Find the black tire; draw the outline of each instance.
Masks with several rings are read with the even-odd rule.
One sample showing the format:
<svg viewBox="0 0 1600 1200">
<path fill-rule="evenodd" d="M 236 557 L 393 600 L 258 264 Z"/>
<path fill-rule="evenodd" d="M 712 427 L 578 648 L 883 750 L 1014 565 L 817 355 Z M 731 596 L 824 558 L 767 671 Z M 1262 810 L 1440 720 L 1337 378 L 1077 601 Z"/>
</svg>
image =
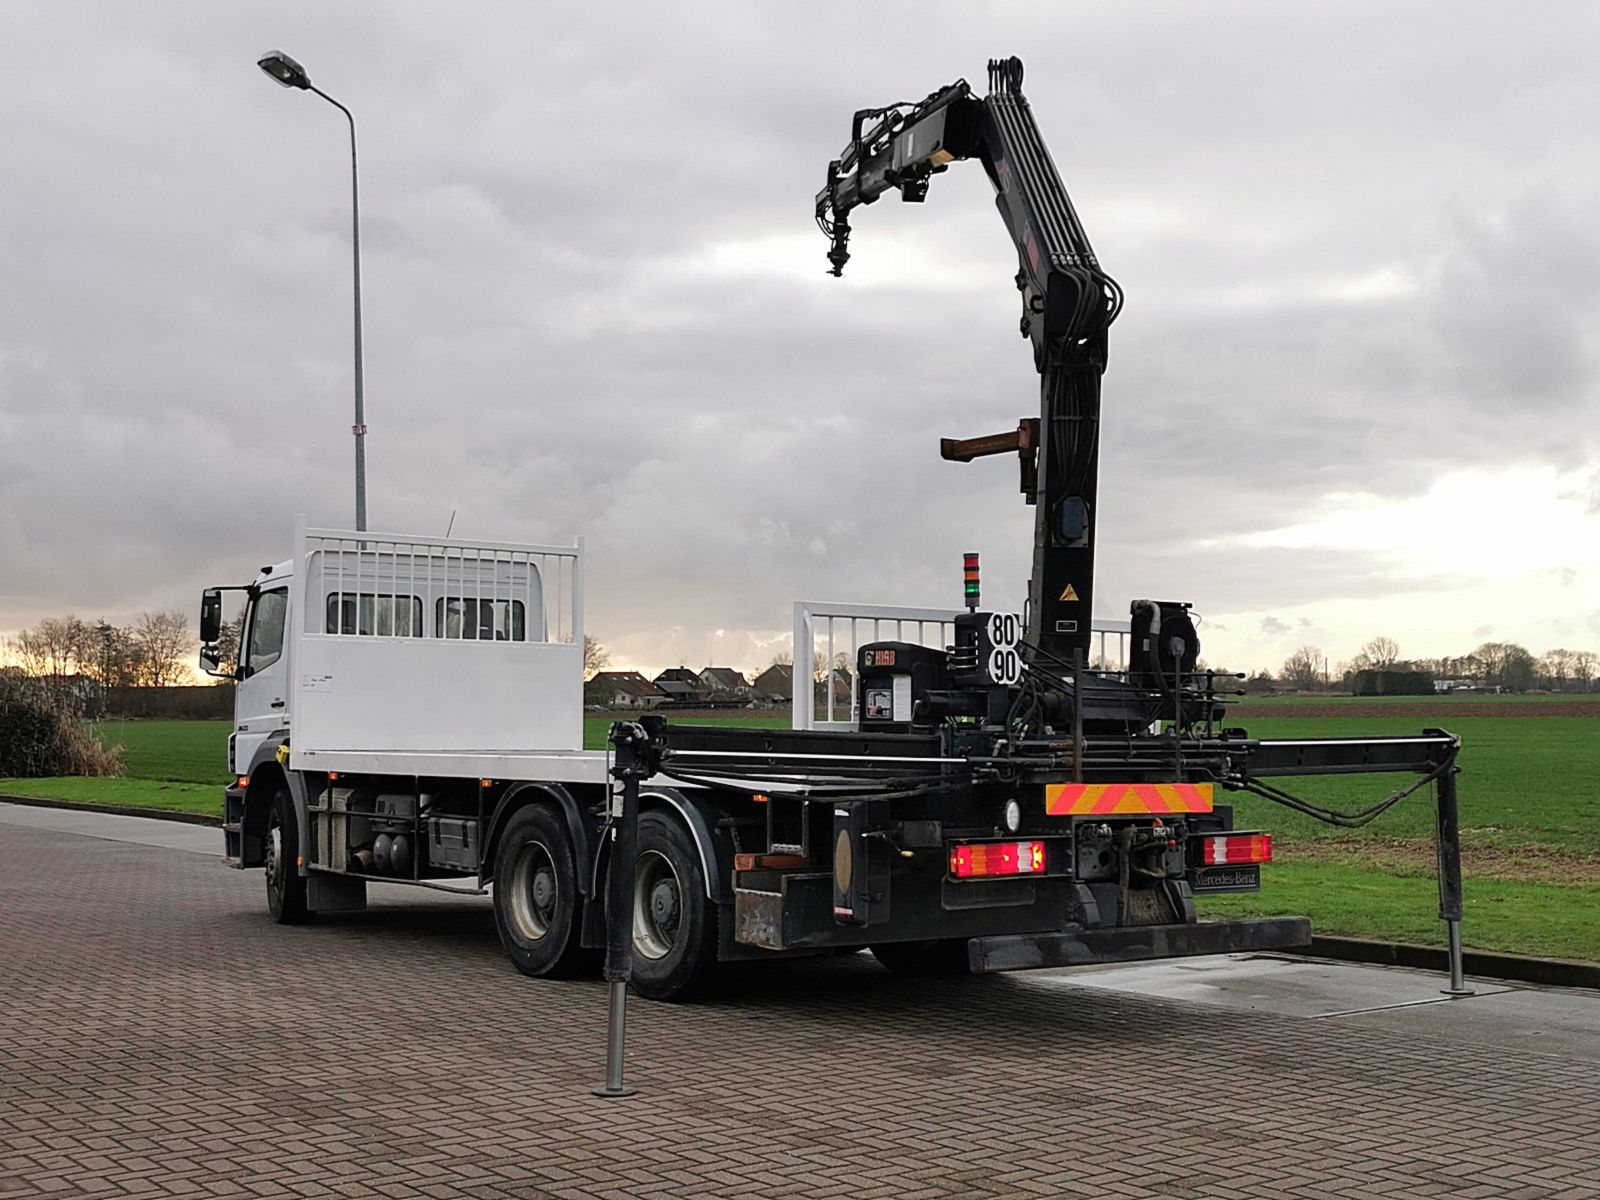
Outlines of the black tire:
<svg viewBox="0 0 1600 1200">
<path fill-rule="evenodd" d="M 300 872 L 299 830 L 290 794 L 286 787 L 280 787 L 273 794 L 269 804 L 266 835 L 264 841 L 264 862 L 269 913 L 278 924 L 290 925 L 306 923 L 314 916 L 307 906 L 307 880 Z"/>
<path fill-rule="evenodd" d="M 950 977 L 971 974 L 967 939 L 958 938 L 933 941 L 919 941 L 875 944 L 871 946 L 871 952 L 881 965 L 895 975 L 913 978 Z"/>
<path fill-rule="evenodd" d="M 663 811 L 651 811 L 640 814 L 634 894 L 634 934 L 632 958 L 632 986 L 641 995 L 654 1000 L 685 1001 L 703 996 L 715 985 L 717 974 L 718 925 L 716 905 L 707 898 L 705 877 L 693 839 L 680 821 Z"/>
<path fill-rule="evenodd" d="M 506 955 L 520 972 L 533 977 L 564 977 L 582 973 L 594 966 L 598 955 L 579 946 L 581 899 L 570 836 L 561 814 L 547 805 L 529 805 L 515 814 L 500 837 L 494 861 L 493 905 L 497 930 Z"/>
</svg>

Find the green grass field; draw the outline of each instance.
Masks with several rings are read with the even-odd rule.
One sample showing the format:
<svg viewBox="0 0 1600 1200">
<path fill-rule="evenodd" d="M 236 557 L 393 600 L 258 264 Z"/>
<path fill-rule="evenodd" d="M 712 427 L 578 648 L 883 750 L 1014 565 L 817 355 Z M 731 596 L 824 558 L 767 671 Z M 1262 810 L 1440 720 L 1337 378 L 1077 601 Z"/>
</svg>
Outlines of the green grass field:
<svg viewBox="0 0 1600 1200">
<path fill-rule="evenodd" d="M 1294 718 L 1249 719 L 1249 734 L 1263 738 L 1324 737 L 1418 733 L 1426 725 L 1442 726 L 1462 739 L 1458 793 L 1464 837 L 1504 844 L 1534 842 L 1578 850 L 1600 848 L 1590 815 L 1600 809 L 1600 720 L 1576 717 L 1503 718 L 1466 717 L 1420 721 L 1413 718 L 1332 717 Z M 1289 791 L 1342 811 L 1361 809 L 1408 782 L 1408 776 L 1339 776 L 1279 781 Z M 1328 836 L 1342 832 L 1255 796 L 1231 795 L 1239 824 L 1263 828 L 1289 839 Z M 1433 807 L 1425 789 L 1392 808 L 1371 829 L 1387 837 L 1431 838 Z"/>
<path fill-rule="evenodd" d="M 1593 707 L 1596 715 L 1600 717 L 1600 694 L 1516 694 L 1458 693 L 1433 696 L 1363 696 L 1310 694 L 1248 695 L 1244 702 L 1250 705 L 1280 705 L 1287 708 L 1332 705 L 1347 706 L 1376 705 L 1401 706 L 1425 704 L 1446 714 L 1451 706 L 1467 706 L 1476 703 L 1491 702 L 1498 705 L 1579 705 Z"/>
<path fill-rule="evenodd" d="M 1242 720 L 1252 735 L 1267 738 L 1411 733 L 1441 725 L 1462 737 L 1460 801 L 1467 866 L 1465 940 L 1472 947 L 1600 961 L 1600 838 L 1590 821 L 1600 807 L 1600 720 L 1586 716 L 1351 716 L 1295 715 L 1297 707 L 1338 703 L 1327 698 L 1274 697 L 1281 713 Z M 1335 830 L 1263 799 L 1239 793 L 1218 798 L 1235 805 L 1237 826 L 1270 830 L 1278 841 L 1279 861 L 1264 869 L 1261 894 L 1208 898 L 1201 906 L 1208 914 L 1309 914 L 1317 931 L 1436 944 L 1442 939 L 1432 875 L 1432 797 L 1423 789 L 1356 834 Z M 128 776 L 115 779 L 0 780 L 0 792 L 66 801 L 217 814 L 220 810 L 228 721 L 131 721 L 102 723 L 97 732 L 108 745 L 123 745 Z M 1290 791 L 1346 811 L 1365 806 L 1407 781 L 1403 775 L 1284 780 Z M 685 723 L 783 727 L 788 718 L 735 713 L 685 717 Z M 603 748 L 611 716 L 585 716 L 585 746 Z M 1548 697 L 1516 698 L 1535 706 Z"/>
<path fill-rule="evenodd" d="M 1445 927 L 1437 918 L 1437 889 L 1430 860 L 1401 874 L 1371 871 L 1354 864 L 1278 862 L 1263 868 L 1263 888 L 1259 894 L 1208 898 L 1200 904 L 1202 914 L 1250 916 L 1307 915 L 1318 934 L 1357 936 L 1437 946 L 1445 945 Z M 1588 882 L 1560 885 L 1473 876 L 1469 869 L 1463 883 L 1463 941 L 1470 948 L 1600 962 L 1600 876 L 1591 876 Z"/>
</svg>

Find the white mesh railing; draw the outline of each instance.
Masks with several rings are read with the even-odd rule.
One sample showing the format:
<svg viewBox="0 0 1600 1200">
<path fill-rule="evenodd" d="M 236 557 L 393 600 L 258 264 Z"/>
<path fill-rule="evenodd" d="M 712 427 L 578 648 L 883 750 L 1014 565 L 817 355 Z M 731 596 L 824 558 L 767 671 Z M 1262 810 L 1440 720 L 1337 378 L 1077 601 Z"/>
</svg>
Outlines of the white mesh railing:
<svg viewBox="0 0 1600 1200">
<path fill-rule="evenodd" d="M 417 637 L 514 642 L 580 643 L 583 635 L 581 547 L 534 546 L 449 539 L 420 540 L 397 535 L 308 528 L 302 531 L 301 559 L 307 576 L 304 633 L 370 637 Z"/>
<path fill-rule="evenodd" d="M 795 605 L 792 724 L 795 729 L 853 729 L 857 694 L 856 666 L 859 647 L 878 641 L 898 641 L 939 649 L 948 648 L 954 641 L 954 620 L 963 610 L 797 601 Z M 1130 622 L 1095 619 L 1093 623 L 1089 666 L 1112 671 L 1127 670 Z"/>
</svg>

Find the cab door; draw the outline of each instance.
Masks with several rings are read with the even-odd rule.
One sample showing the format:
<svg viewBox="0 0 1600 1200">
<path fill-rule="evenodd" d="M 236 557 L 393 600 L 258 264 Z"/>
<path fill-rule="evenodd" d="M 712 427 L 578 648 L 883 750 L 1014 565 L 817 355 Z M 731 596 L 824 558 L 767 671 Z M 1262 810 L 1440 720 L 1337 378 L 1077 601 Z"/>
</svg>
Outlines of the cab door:
<svg viewBox="0 0 1600 1200">
<path fill-rule="evenodd" d="M 249 770 L 259 745 L 274 735 L 288 730 L 290 722 L 288 706 L 289 665 L 286 654 L 289 602 L 288 581 L 275 579 L 271 588 L 260 590 L 253 598 L 244 634 L 235 704 L 234 769 L 241 774 Z"/>
</svg>

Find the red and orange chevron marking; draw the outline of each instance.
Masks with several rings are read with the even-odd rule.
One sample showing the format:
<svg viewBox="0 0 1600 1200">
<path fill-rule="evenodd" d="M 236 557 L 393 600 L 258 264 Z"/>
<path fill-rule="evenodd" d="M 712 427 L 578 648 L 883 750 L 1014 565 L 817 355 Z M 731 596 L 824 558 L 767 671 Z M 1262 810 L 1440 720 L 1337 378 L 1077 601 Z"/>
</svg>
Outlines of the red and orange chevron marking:
<svg viewBox="0 0 1600 1200">
<path fill-rule="evenodd" d="M 1050 815 L 1109 815 L 1195 813 L 1211 812 L 1213 808 L 1213 785 L 1208 783 L 1120 783 L 1098 784 L 1067 783 L 1046 786 L 1046 812 Z"/>
</svg>

